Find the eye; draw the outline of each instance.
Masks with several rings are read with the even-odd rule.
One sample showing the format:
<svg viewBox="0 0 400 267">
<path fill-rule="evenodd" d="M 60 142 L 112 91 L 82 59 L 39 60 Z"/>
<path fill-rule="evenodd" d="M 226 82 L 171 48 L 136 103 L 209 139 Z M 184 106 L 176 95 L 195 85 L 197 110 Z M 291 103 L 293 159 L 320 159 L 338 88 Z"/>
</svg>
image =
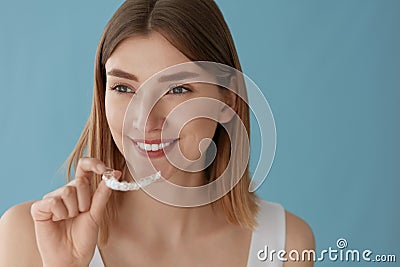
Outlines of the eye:
<svg viewBox="0 0 400 267">
<path fill-rule="evenodd" d="M 169 90 L 167 94 L 183 94 L 188 92 L 191 91 L 183 86 L 176 86 Z"/>
<path fill-rule="evenodd" d="M 109 89 L 114 90 L 118 93 L 134 93 L 134 90 L 133 90 L 127 86 L 119 84 L 113 86 Z"/>
</svg>

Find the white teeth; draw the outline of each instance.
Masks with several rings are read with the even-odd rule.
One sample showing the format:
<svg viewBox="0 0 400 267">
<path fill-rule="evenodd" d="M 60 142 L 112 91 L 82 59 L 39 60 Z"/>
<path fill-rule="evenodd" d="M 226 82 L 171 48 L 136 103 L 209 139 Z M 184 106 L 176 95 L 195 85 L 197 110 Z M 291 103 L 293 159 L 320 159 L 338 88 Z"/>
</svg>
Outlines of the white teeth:
<svg viewBox="0 0 400 267">
<path fill-rule="evenodd" d="M 144 144 L 144 148 L 146 151 L 150 151 L 152 146 L 150 145 L 152 144 Z"/>
<path fill-rule="evenodd" d="M 145 151 L 157 151 L 166 147 L 170 145 L 173 142 L 169 142 L 157 144 L 149 144 L 138 142 L 137 141 L 137 146 L 138 144 L 139 148 Z"/>
<path fill-rule="evenodd" d="M 138 143 L 140 142 L 137 143 L 142 150 L 146 150 L 145 149 L 144 143 Z"/>
</svg>

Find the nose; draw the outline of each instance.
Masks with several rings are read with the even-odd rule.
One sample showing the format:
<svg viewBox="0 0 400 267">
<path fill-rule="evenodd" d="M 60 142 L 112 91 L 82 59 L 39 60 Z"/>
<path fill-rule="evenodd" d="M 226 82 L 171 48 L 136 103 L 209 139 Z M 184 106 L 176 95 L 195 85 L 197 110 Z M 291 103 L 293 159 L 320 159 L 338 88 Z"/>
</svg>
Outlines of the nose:
<svg viewBox="0 0 400 267">
<path fill-rule="evenodd" d="M 163 115 L 161 101 L 159 101 L 153 106 L 153 102 L 148 99 L 139 99 L 134 103 L 130 103 L 136 105 L 133 109 L 135 114 L 132 122 L 135 129 L 142 133 L 150 133 L 156 131 L 161 131 L 166 116 Z M 152 106 L 154 107 L 151 109 Z"/>
</svg>

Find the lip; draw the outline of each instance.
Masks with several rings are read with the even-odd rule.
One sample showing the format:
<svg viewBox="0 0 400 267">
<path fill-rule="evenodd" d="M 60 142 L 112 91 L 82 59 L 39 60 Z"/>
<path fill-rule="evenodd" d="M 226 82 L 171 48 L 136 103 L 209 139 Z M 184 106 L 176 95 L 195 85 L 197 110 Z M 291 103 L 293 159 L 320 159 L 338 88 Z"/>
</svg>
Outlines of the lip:
<svg viewBox="0 0 400 267">
<path fill-rule="evenodd" d="M 157 144 L 171 142 L 178 140 L 180 138 L 173 138 L 169 139 L 133 139 L 131 140 L 135 143 L 139 142 L 149 144 Z"/>
<path fill-rule="evenodd" d="M 151 139 L 153 140 L 145 139 L 131 139 L 133 144 L 135 148 L 139 153 L 140 155 L 151 158 L 157 158 L 165 156 L 165 153 L 168 153 L 177 142 L 180 138 L 176 139 Z M 149 144 L 157 144 L 170 142 L 172 143 L 168 146 L 157 151 L 145 151 L 139 148 L 139 147 L 137 143 L 138 142 Z"/>
</svg>

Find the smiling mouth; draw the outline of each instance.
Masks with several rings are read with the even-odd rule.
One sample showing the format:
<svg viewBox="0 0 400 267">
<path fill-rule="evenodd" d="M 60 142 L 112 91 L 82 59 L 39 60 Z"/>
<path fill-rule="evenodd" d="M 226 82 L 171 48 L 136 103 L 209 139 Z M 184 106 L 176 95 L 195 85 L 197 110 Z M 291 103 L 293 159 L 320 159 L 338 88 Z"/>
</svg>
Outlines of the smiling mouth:
<svg viewBox="0 0 400 267">
<path fill-rule="evenodd" d="M 157 151 L 169 146 L 170 145 L 171 145 L 173 141 L 169 142 L 167 142 L 156 144 L 151 144 L 139 142 L 136 143 L 141 150 L 146 151 Z"/>
<path fill-rule="evenodd" d="M 157 139 L 159 140 L 133 140 L 133 141 L 137 146 L 137 147 L 140 151 L 149 153 L 156 152 L 160 152 L 169 147 L 179 139 L 173 139 L 163 140 Z"/>
</svg>

